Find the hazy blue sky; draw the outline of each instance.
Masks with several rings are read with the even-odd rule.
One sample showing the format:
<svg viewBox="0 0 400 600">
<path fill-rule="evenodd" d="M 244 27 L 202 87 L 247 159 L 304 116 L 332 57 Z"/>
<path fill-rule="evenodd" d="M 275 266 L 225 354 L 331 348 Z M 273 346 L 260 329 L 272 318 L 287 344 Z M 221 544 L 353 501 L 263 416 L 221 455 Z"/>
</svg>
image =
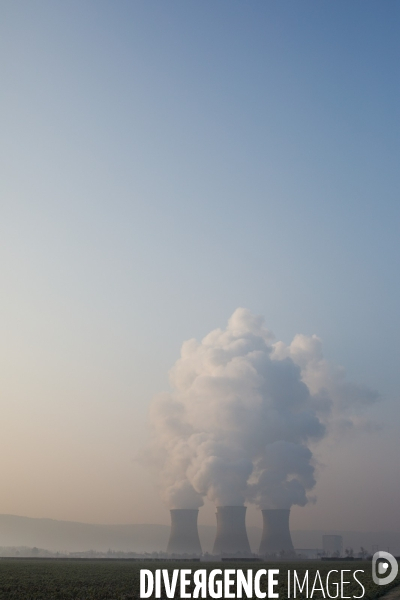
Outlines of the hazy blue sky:
<svg viewBox="0 0 400 600">
<path fill-rule="evenodd" d="M 296 333 L 316 334 L 322 339 L 326 358 L 344 366 L 350 379 L 380 391 L 383 400 L 369 413 L 383 428 L 325 449 L 317 488 L 318 504 L 293 511 L 294 528 L 399 528 L 400 319 L 399 244 L 400 5 L 396 0 L 262 1 L 159 0 L 60 2 L 7 0 L 0 7 L 1 87 L 1 365 L 0 474 L 2 481 L 0 512 L 100 522 L 168 522 L 168 514 L 154 489 L 153 479 L 135 460 L 146 442 L 147 409 L 152 395 L 168 387 L 167 375 L 185 339 L 202 337 L 225 322 L 239 305 L 263 316 L 276 337 L 289 343 Z M 213 523 L 212 507 L 204 508 L 202 520 Z M 260 524 L 255 510 L 249 521 Z"/>
</svg>

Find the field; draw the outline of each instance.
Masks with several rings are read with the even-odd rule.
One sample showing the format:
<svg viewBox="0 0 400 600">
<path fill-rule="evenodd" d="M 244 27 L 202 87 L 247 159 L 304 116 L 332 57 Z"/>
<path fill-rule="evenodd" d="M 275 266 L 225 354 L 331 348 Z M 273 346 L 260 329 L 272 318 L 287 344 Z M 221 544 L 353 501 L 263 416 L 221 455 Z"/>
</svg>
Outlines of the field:
<svg viewBox="0 0 400 600">
<path fill-rule="evenodd" d="M 299 580 L 303 580 L 306 569 L 309 571 L 310 593 L 317 569 L 325 586 L 326 576 L 329 571 L 335 569 L 339 571 L 346 569 L 353 572 L 360 569 L 365 572 L 356 575 L 365 588 L 365 593 L 362 597 L 371 600 L 387 592 L 390 588 L 400 584 L 400 576 L 389 586 L 377 586 L 372 582 L 370 562 L 331 562 L 309 561 L 298 563 L 241 563 L 237 562 L 227 563 L 172 562 L 160 561 L 105 560 L 38 559 L 0 559 L 0 600 L 129 600 L 139 598 L 139 569 L 166 569 L 171 570 L 181 568 L 196 570 L 201 568 L 212 569 L 242 569 L 246 573 L 247 569 L 257 570 L 264 568 L 279 569 L 279 585 L 276 589 L 279 593 L 279 598 L 284 600 L 288 597 L 287 590 L 287 570 L 296 570 Z M 352 597 L 361 595 L 362 587 L 353 580 L 352 573 L 346 572 L 345 580 L 352 580 L 350 584 L 346 585 L 344 595 Z M 312 598 L 324 598 L 323 591 L 315 591 Z M 305 598 L 307 595 L 297 593 L 297 598 Z M 260 587 L 267 592 L 266 581 Z M 335 592 L 331 586 L 330 593 L 334 598 Z M 331 584 L 335 581 L 331 574 Z M 291 595 L 293 598 L 293 583 Z"/>
</svg>

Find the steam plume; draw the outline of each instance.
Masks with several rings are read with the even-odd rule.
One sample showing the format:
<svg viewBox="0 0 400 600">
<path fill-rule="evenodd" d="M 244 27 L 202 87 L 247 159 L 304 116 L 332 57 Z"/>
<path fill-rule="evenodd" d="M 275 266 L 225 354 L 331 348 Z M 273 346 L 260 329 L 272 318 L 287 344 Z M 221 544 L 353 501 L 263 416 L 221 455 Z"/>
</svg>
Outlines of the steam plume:
<svg viewBox="0 0 400 600">
<path fill-rule="evenodd" d="M 226 330 L 215 329 L 199 343 L 194 338 L 183 344 L 180 358 L 170 372 L 171 393 L 164 393 L 155 398 L 151 411 L 154 445 L 153 452 L 161 474 L 163 497 L 169 508 L 199 508 L 205 495 L 219 506 L 241 506 L 246 500 L 257 503 L 261 508 L 290 508 L 291 504 L 305 505 L 308 499 L 307 493 L 315 486 L 314 465 L 310 444 L 325 437 L 330 418 L 344 409 L 350 414 L 350 406 L 368 404 L 377 398 L 371 391 L 346 383 L 342 371 L 332 369 L 323 358 L 321 342 L 316 336 L 296 336 L 289 346 L 275 341 L 272 333 L 265 328 L 262 317 L 255 316 L 243 308 L 238 308 L 229 320 Z"/>
</svg>

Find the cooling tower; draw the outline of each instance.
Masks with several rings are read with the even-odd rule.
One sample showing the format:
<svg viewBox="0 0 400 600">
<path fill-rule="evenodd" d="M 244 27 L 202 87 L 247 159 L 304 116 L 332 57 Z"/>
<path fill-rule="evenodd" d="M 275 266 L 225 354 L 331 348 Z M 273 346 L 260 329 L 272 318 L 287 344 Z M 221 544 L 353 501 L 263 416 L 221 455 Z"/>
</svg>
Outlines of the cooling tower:
<svg viewBox="0 0 400 600">
<path fill-rule="evenodd" d="M 262 510 L 263 520 L 263 531 L 259 551 L 259 555 L 278 554 L 283 553 L 287 556 L 295 554 L 289 529 L 289 521 L 290 509 L 268 509 Z"/>
<path fill-rule="evenodd" d="M 197 527 L 198 509 L 170 509 L 171 519 L 171 530 L 167 550 L 167 554 L 192 554 L 201 555 L 202 553 Z"/>
<path fill-rule="evenodd" d="M 245 523 L 246 507 L 242 506 L 221 506 L 217 508 L 216 516 L 217 518 L 217 532 L 213 550 L 213 554 L 238 555 L 250 555 L 251 553 Z"/>
</svg>

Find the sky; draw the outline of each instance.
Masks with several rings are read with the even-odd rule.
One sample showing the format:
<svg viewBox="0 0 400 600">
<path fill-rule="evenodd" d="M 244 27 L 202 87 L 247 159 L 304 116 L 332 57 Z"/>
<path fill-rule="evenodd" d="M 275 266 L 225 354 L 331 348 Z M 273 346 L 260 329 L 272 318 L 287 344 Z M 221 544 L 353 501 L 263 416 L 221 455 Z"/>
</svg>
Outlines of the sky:
<svg viewBox="0 0 400 600">
<path fill-rule="evenodd" d="M 321 338 L 326 359 L 345 368 L 349 380 L 377 391 L 381 400 L 369 409 L 370 430 L 327 442 L 315 452 L 319 462 L 315 504 L 292 509 L 291 525 L 295 529 L 399 530 L 400 482 L 398 427 L 400 420 L 398 341 L 400 337 L 399 232 L 399 49 L 400 6 L 395 0 L 249 2 L 233 0 L 192 2 L 159 0 L 62 2 L 15 0 L 3 2 L 0 9 L 1 87 L 1 210 L 0 214 L 1 286 L 0 470 L 2 485 L 0 513 L 101 523 L 169 523 L 168 510 L 161 501 L 154 474 L 142 463 L 149 439 L 148 413 L 152 397 L 169 388 L 168 375 L 186 339 L 199 339 L 226 323 L 237 307 L 264 316 L 266 327 L 287 344 L 299 333 Z M 200 512 L 200 523 L 214 524 L 214 507 L 208 503 Z M 261 525 L 259 510 L 248 510 L 248 524 Z"/>
</svg>

